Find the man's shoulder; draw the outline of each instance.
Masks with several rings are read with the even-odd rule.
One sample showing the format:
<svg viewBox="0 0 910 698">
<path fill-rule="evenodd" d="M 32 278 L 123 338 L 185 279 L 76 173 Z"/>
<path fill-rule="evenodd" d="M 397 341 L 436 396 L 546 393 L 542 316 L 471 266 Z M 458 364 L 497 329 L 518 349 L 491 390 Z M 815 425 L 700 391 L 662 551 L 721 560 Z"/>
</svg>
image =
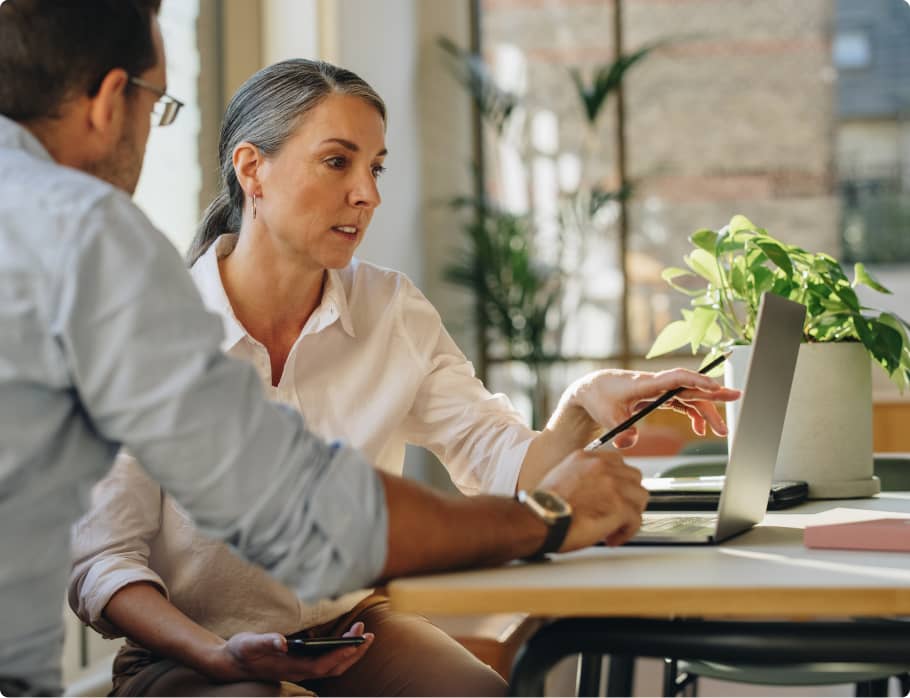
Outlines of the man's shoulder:
<svg viewBox="0 0 910 698">
<path fill-rule="evenodd" d="M 4 175 L 5 186 L 4 203 L 50 215 L 58 214 L 73 218 L 75 214 L 89 210 L 105 199 L 117 195 L 117 190 L 111 185 L 98 178 L 77 169 L 61 165 L 55 162 L 37 158 L 23 151 L 6 151 L 0 161 L 0 170 Z"/>
</svg>

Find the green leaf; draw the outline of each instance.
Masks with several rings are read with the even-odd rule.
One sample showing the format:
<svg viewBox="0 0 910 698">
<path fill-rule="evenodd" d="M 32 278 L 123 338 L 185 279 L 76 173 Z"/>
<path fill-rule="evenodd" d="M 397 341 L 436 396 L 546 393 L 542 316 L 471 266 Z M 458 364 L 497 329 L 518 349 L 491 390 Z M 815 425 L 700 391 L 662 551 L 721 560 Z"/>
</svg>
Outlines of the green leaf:
<svg viewBox="0 0 910 698">
<path fill-rule="evenodd" d="M 689 323 L 683 320 L 670 322 L 659 334 L 645 358 L 649 359 L 675 350 L 689 343 L 691 334 Z"/>
<path fill-rule="evenodd" d="M 794 288 L 794 286 L 790 279 L 782 276 L 775 277 L 774 282 L 770 290 L 770 292 L 785 298 L 792 299 Z"/>
<path fill-rule="evenodd" d="M 709 283 L 718 288 L 722 286 L 721 279 L 718 269 L 718 262 L 714 257 L 703 249 L 697 248 L 683 258 L 687 265 L 700 276 L 706 279 Z"/>
<path fill-rule="evenodd" d="M 689 341 L 693 355 L 697 352 L 711 326 L 716 325 L 719 312 L 717 309 L 705 307 L 699 307 L 692 311 L 683 311 L 684 318 L 686 318 L 690 334 Z"/>
<path fill-rule="evenodd" d="M 869 274 L 863 263 L 856 263 L 854 266 L 854 277 L 853 288 L 861 284 L 881 293 L 888 294 L 893 293 L 883 286 Z"/>
<path fill-rule="evenodd" d="M 737 258 L 732 265 L 730 272 L 730 285 L 737 297 L 746 297 L 748 294 L 748 287 L 749 281 L 745 269 L 745 260 L 742 258 Z"/>
<path fill-rule="evenodd" d="M 769 259 L 789 276 L 793 276 L 793 265 L 786 251 L 776 242 L 769 240 L 756 240 L 755 244 L 767 255 Z"/>
<path fill-rule="evenodd" d="M 730 233 L 734 234 L 745 231 L 748 232 L 756 231 L 756 226 L 747 218 L 741 214 L 733 215 L 733 217 L 728 225 Z"/>
<path fill-rule="evenodd" d="M 756 296 L 760 296 L 761 293 L 772 290 L 775 280 L 775 274 L 769 269 L 763 266 L 759 266 L 752 271 L 752 287 Z"/>
<path fill-rule="evenodd" d="M 714 231 L 709 229 L 702 229 L 697 231 L 690 236 L 690 240 L 693 244 L 711 254 L 716 255 L 716 246 L 718 238 L 718 234 Z"/>
<path fill-rule="evenodd" d="M 910 351 L 910 339 L 908 339 L 907 326 L 896 316 L 890 313 L 884 312 L 879 315 L 878 321 L 891 327 L 901 334 L 904 346 L 908 347 L 908 351 Z"/>
<path fill-rule="evenodd" d="M 665 269 L 661 272 L 661 276 L 671 288 L 689 296 L 698 296 L 705 292 L 703 288 L 688 288 L 676 283 L 675 279 L 686 276 L 694 279 L 698 278 L 692 271 L 674 267 L 670 267 Z"/>
<path fill-rule="evenodd" d="M 859 313 L 860 307 L 860 302 L 854 290 L 848 286 L 838 286 L 833 290 L 839 299 L 850 309 Z"/>
<path fill-rule="evenodd" d="M 725 343 L 724 338 L 723 331 L 719 323 L 715 322 L 707 328 L 707 330 L 701 342 L 703 346 L 718 347 Z"/>
<path fill-rule="evenodd" d="M 876 320 L 870 320 L 870 327 L 875 338 L 874 355 L 885 367 L 889 374 L 897 370 L 901 363 L 901 358 L 904 342 L 900 332 L 887 324 Z"/>
<path fill-rule="evenodd" d="M 622 55 L 614 62 L 602 65 L 596 68 L 590 86 L 586 85 L 578 68 L 572 66 L 569 71 L 589 124 L 594 124 L 609 95 L 613 93 L 619 88 L 626 73 L 659 46 L 667 42 L 663 41 L 646 45 L 631 53 Z"/>
<path fill-rule="evenodd" d="M 472 99 L 480 114 L 500 135 L 520 102 L 518 95 L 500 88 L 489 69 L 479 56 L 463 49 L 446 37 L 442 36 L 437 38 L 437 45 L 447 54 L 450 71 L 458 82 L 463 85 Z"/>
</svg>

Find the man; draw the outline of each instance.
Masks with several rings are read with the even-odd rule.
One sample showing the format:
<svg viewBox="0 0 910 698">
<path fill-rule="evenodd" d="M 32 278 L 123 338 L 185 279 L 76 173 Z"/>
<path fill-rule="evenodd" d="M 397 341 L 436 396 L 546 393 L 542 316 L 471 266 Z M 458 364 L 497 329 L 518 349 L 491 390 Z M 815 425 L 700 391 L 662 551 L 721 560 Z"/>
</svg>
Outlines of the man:
<svg viewBox="0 0 910 698">
<path fill-rule="evenodd" d="M 256 371 L 221 354 L 222 323 L 206 311 L 176 251 L 129 200 L 140 172 L 151 121 L 165 126 L 176 117 L 180 104 L 166 93 L 165 63 L 155 0 L 7 0 L 0 4 L 0 349 L 0 667 L 0 692 L 8 696 L 60 692 L 61 598 L 69 566 L 67 529 L 81 513 L 86 490 L 104 473 L 121 444 L 127 445 L 149 472 L 187 508 L 207 532 L 227 541 L 309 600 L 362 587 L 378 579 L 416 572 L 501 562 L 508 559 L 586 546 L 601 539 L 619 545 L 636 532 L 647 497 L 638 472 L 613 454 L 565 454 L 560 447 L 541 452 L 544 463 L 561 463 L 540 480 L 540 489 L 517 501 L 501 497 L 450 498 L 374 470 L 350 449 L 325 444 L 306 431 L 298 414 L 264 401 Z M 658 379 L 639 377 L 649 394 L 684 385 L 719 396 L 715 383 L 690 371 Z M 583 443 L 592 425 L 589 417 L 563 407 L 555 424 Z M 697 421 L 705 417 L 697 404 L 682 407 Z"/>
<path fill-rule="evenodd" d="M 175 250 L 130 201 L 140 173 L 151 117 L 163 126 L 175 118 L 178 105 L 168 95 L 156 0 L 8 0 L 0 7 L 0 358 L 0 693 L 55 694 L 60 690 L 61 600 L 69 565 L 67 535 L 70 524 L 81 514 L 85 491 L 104 473 L 121 444 L 129 446 L 146 468 L 192 512 L 201 525 L 311 599 L 364 586 L 379 578 L 419 571 L 498 562 L 548 549 L 574 549 L 605 538 L 619 544 L 636 531 L 646 498 L 638 472 L 611 455 L 572 455 L 540 484 L 558 496 L 543 506 L 556 510 L 560 497 L 575 510 L 572 518 L 552 515 L 548 524 L 525 504 L 503 497 L 448 498 L 401 479 L 375 473 L 354 451 L 325 444 L 307 432 L 298 415 L 263 400 L 254 371 L 220 353 L 221 322 L 207 314 Z M 450 535 L 457 518 L 459 536 Z"/>
</svg>

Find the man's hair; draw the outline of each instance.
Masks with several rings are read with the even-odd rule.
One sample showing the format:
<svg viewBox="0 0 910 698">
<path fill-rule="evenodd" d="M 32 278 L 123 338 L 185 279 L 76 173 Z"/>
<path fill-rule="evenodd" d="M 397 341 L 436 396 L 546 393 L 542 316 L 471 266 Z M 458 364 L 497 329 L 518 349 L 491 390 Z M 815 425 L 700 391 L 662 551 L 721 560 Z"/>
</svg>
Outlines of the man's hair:
<svg viewBox="0 0 910 698">
<path fill-rule="evenodd" d="M 5 0 L 0 5 L 0 114 L 20 122 L 28 122 L 58 116 L 60 108 L 67 100 L 85 95 L 92 96 L 97 93 L 104 78 L 112 69 L 121 68 L 131 75 L 138 75 L 156 65 L 157 58 L 151 32 L 153 14 L 157 14 L 161 0 Z"/>
</svg>

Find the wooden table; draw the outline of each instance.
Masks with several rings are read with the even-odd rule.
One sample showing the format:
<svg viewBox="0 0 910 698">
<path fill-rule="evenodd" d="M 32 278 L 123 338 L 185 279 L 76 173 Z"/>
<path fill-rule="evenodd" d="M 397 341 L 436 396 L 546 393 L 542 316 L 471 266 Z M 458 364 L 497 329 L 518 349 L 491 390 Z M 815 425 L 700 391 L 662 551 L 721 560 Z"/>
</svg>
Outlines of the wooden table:
<svg viewBox="0 0 910 698">
<path fill-rule="evenodd" d="M 624 625 L 595 619 L 661 619 L 637 625 L 638 633 L 658 640 L 675 631 L 665 621 L 696 618 L 694 622 L 738 619 L 731 627 L 738 632 L 750 621 L 758 634 L 771 625 L 753 621 L 786 620 L 780 629 L 810 633 L 803 640 L 819 647 L 832 662 L 845 653 L 854 661 L 910 661 L 910 623 L 894 624 L 895 630 L 884 630 L 877 648 L 833 647 L 839 639 L 825 636 L 845 631 L 843 618 L 910 616 L 910 554 L 808 549 L 802 545 L 802 530 L 806 525 L 885 517 L 910 517 L 910 492 L 889 492 L 872 499 L 811 502 L 783 512 L 769 513 L 761 525 L 719 546 L 597 547 L 559 556 L 544 563 L 515 563 L 497 568 L 394 580 L 387 589 L 394 608 L 405 611 L 447 614 L 475 614 L 519 611 L 552 618 L 586 619 L 579 625 L 562 627 L 561 636 L 548 625 L 545 631 L 568 645 L 563 653 L 552 639 L 532 638 L 529 649 L 539 640 L 540 651 L 519 659 L 515 667 L 526 670 L 531 661 L 532 680 L 513 673 L 513 692 L 539 691 L 543 667 L 556 650 L 560 657 L 581 651 L 624 652 L 621 645 L 598 643 L 597 637 L 609 629 L 614 635 Z M 634 654 L 664 657 L 665 644 L 653 642 L 654 652 L 638 642 Z M 701 629 L 719 634 L 723 628 L 692 625 L 679 637 L 693 636 Z M 689 658 L 722 659 L 709 647 L 698 647 L 712 656 L 692 654 Z M 591 638 L 574 640 L 571 627 L 577 633 L 590 631 Z M 785 661 L 793 652 L 776 646 Z"/>
</svg>

